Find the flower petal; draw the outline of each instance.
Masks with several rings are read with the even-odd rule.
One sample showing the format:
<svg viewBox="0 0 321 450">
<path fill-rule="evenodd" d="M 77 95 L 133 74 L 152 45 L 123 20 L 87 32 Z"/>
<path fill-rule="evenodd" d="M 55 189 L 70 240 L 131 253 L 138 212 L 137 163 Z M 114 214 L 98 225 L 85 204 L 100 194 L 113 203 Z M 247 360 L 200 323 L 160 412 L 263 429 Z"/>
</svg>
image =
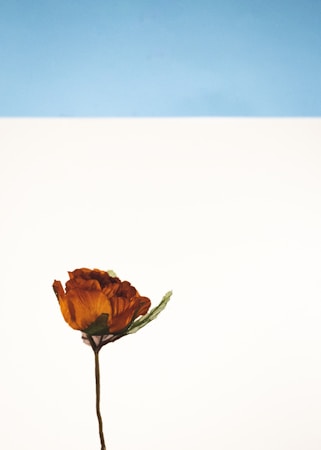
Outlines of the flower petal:
<svg viewBox="0 0 321 450">
<path fill-rule="evenodd" d="M 162 311 L 163 311 L 170 299 L 172 294 L 172 291 L 168 291 L 163 297 L 160 303 L 155 307 L 147 314 L 131 323 L 126 333 L 127 334 L 135 333 L 157 317 L 160 313 Z"/>
<path fill-rule="evenodd" d="M 115 296 L 110 299 L 111 304 L 112 308 L 112 314 L 109 320 L 109 329 L 111 333 L 116 333 L 121 331 L 125 329 L 134 319 L 140 315 L 145 314 L 148 310 L 151 304 L 150 300 L 146 297 L 141 297 L 137 296 L 130 299 L 125 297 L 121 297 Z"/>
<path fill-rule="evenodd" d="M 105 295 L 100 291 L 90 290 L 86 290 L 78 288 L 72 288 L 60 301 L 60 305 L 63 316 L 67 323 L 73 328 L 79 330 L 83 330 L 89 327 L 100 315 L 105 314 L 111 315 L 112 310 L 111 305 Z"/>
<path fill-rule="evenodd" d="M 119 283 L 120 281 L 117 277 L 113 277 L 108 274 L 108 272 L 105 272 L 98 269 L 90 270 L 92 269 L 81 268 L 83 269 L 77 269 L 73 272 L 69 272 L 69 275 L 70 279 L 96 280 L 97 280 L 101 287 L 102 288 L 111 284 L 115 283 Z"/>
<path fill-rule="evenodd" d="M 60 281 L 54 280 L 53 287 L 53 289 L 57 297 L 58 301 L 60 301 L 65 295 L 65 294 L 64 290 Z"/>
<path fill-rule="evenodd" d="M 80 288 L 78 289 L 89 290 L 97 291 L 102 290 L 98 281 L 94 279 L 86 279 L 78 277 L 75 277 L 66 282 L 66 293 L 68 293 L 71 289 Z"/>
</svg>

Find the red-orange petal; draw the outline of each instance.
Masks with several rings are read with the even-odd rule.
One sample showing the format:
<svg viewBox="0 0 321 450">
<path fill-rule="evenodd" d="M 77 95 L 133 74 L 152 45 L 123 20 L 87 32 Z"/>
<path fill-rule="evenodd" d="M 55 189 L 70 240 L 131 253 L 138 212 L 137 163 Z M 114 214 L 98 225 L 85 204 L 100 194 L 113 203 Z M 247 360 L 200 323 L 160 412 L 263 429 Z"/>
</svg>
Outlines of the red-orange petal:
<svg viewBox="0 0 321 450">
<path fill-rule="evenodd" d="M 66 284 L 66 293 L 67 293 L 72 289 L 79 289 L 93 291 L 97 291 L 102 290 L 98 281 L 94 279 L 85 279 L 78 277 L 77 278 L 73 278 L 67 281 Z"/>
<path fill-rule="evenodd" d="M 112 312 L 111 304 L 104 294 L 100 291 L 86 290 L 76 288 L 70 290 L 60 302 L 60 305 L 63 316 L 67 323 L 73 328 L 79 330 L 84 330 L 90 325 L 102 314 L 106 314 L 110 315 Z"/>
<path fill-rule="evenodd" d="M 54 280 L 53 287 L 53 289 L 57 297 L 58 301 L 60 301 L 65 295 L 65 294 L 64 290 L 60 281 Z"/>
<path fill-rule="evenodd" d="M 122 297 L 116 297 L 116 296 L 110 299 L 112 308 L 112 314 L 109 319 L 109 328 L 111 333 L 118 332 L 124 329 L 134 320 L 141 315 L 146 314 L 151 304 L 150 300 L 145 297 L 141 297 L 137 296 L 130 299 Z"/>
</svg>

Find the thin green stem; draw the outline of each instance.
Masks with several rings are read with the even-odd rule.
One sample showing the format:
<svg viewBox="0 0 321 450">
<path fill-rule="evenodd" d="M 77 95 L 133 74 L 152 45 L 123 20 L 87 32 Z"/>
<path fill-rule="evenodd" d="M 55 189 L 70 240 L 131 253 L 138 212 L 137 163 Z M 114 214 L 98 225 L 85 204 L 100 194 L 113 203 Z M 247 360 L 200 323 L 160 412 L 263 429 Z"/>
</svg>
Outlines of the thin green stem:
<svg viewBox="0 0 321 450">
<path fill-rule="evenodd" d="M 99 358 L 99 349 L 95 349 L 97 350 L 94 350 L 95 358 L 95 369 L 96 391 L 96 411 L 98 420 L 99 428 L 99 433 L 101 445 L 101 450 L 106 450 L 106 446 L 104 438 L 103 428 L 103 424 L 101 415 L 100 410 L 100 379 Z"/>
</svg>

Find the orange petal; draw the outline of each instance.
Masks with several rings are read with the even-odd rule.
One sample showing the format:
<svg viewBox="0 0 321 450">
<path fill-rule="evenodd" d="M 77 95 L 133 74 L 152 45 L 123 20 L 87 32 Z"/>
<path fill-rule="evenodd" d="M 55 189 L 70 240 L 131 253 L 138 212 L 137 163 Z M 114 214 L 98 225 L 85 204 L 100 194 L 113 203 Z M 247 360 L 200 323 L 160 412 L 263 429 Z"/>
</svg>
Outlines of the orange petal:
<svg viewBox="0 0 321 450">
<path fill-rule="evenodd" d="M 124 329 L 134 320 L 140 315 L 146 314 L 151 304 L 150 300 L 145 297 L 138 297 L 140 296 L 129 299 L 122 297 L 114 297 L 110 300 L 112 307 L 113 314 L 108 320 L 110 332 L 118 332 Z"/>
<path fill-rule="evenodd" d="M 63 316 L 67 323 L 73 328 L 79 330 L 84 330 L 90 325 L 102 314 L 106 314 L 110 315 L 112 312 L 111 305 L 105 295 L 100 291 L 86 290 L 76 288 L 71 290 L 60 300 L 60 305 Z"/>
<path fill-rule="evenodd" d="M 149 298 L 145 297 L 139 297 L 139 308 L 138 310 L 135 318 L 141 315 L 145 315 L 148 311 L 151 305 L 151 302 Z"/>
<path fill-rule="evenodd" d="M 53 289 L 57 297 L 58 301 L 60 301 L 65 295 L 65 294 L 64 290 L 60 281 L 54 280 L 53 287 Z"/>
<path fill-rule="evenodd" d="M 92 290 L 96 291 L 101 289 L 98 281 L 94 279 L 85 279 L 78 277 L 77 278 L 73 278 L 67 281 L 66 284 L 66 292 L 68 293 L 71 289 L 75 289 Z"/>
<path fill-rule="evenodd" d="M 92 271 L 91 269 L 83 268 L 81 269 L 77 269 L 71 272 L 68 272 L 70 279 L 72 279 L 76 277 L 81 277 L 86 278 L 87 276 L 87 279 L 89 275 Z"/>
<path fill-rule="evenodd" d="M 124 329 L 134 320 L 135 310 L 131 308 L 127 308 L 129 309 L 124 310 L 120 313 L 114 316 L 109 320 L 108 319 L 109 331 L 112 333 L 116 333 L 121 331 Z"/>
</svg>

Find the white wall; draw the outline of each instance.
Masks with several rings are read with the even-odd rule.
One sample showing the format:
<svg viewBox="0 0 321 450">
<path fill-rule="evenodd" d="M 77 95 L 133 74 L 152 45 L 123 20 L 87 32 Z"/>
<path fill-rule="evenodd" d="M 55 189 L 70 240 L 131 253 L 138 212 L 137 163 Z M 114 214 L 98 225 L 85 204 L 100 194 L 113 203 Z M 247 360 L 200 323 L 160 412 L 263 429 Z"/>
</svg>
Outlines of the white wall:
<svg viewBox="0 0 321 450">
<path fill-rule="evenodd" d="M 79 334 L 63 322 L 51 285 L 54 279 L 66 280 L 68 270 L 84 267 L 115 270 L 119 277 L 129 281 L 156 304 L 167 290 L 174 289 L 173 299 L 158 319 L 140 332 L 105 347 L 101 353 L 102 407 L 108 450 L 237 450 L 319 450 L 321 446 L 321 358 L 321 282 L 321 119 L 148 119 L 144 120 L 2 119 L 0 123 L 1 289 L 2 356 L 0 377 L 1 419 L 0 449 L 85 450 L 99 448 L 94 402 L 93 356 L 90 348 L 82 344 Z"/>
</svg>

